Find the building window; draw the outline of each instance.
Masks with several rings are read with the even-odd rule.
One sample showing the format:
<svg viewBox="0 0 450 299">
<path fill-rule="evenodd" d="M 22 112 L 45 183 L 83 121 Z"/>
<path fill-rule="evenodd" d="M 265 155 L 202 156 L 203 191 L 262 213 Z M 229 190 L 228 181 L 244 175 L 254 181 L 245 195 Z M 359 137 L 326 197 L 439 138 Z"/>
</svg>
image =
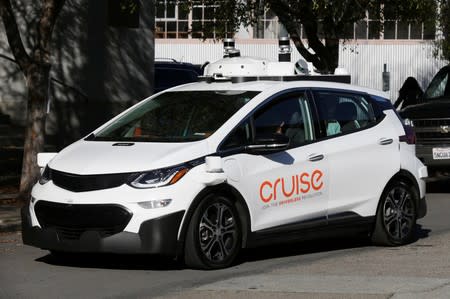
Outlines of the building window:
<svg viewBox="0 0 450 299">
<path fill-rule="evenodd" d="M 192 11 L 192 38 L 216 38 L 215 23 L 214 15 L 216 6 L 212 5 L 208 6 L 199 2 L 196 4 L 194 4 Z"/>
<path fill-rule="evenodd" d="M 206 5 L 201 1 L 193 1 L 190 9 L 188 1 L 162 0 L 157 0 L 156 5 L 155 38 L 165 38 L 163 39 L 210 38 L 215 39 L 219 37 L 217 32 L 221 32 L 221 36 L 226 30 L 226 20 L 221 21 L 214 18 L 215 10 L 219 5 Z M 430 20 L 424 23 L 410 22 L 397 20 L 394 11 L 388 4 L 383 4 L 384 13 L 383 18 L 379 7 L 367 11 L 364 19 L 357 22 L 347 28 L 341 37 L 347 39 L 367 39 L 404 40 L 434 40 L 436 28 L 434 22 L 435 16 L 430 16 Z M 258 23 L 252 29 L 254 38 L 276 39 L 280 36 L 286 36 L 287 32 L 283 25 L 279 22 L 278 17 L 270 10 L 265 10 Z M 324 38 L 323 30 L 321 24 L 319 24 L 319 37 Z M 115 0 L 118 2 L 138 2 L 138 0 Z M 306 38 L 302 27 L 301 34 L 301 38 Z M 228 32 L 227 36 L 232 37 L 235 32 Z"/>
<path fill-rule="evenodd" d="M 217 38 L 216 33 L 216 26 L 224 25 L 214 18 L 215 12 L 217 5 L 206 5 L 199 1 L 194 1 L 190 10 L 188 1 L 160 0 L 156 2 L 155 38 L 176 38 L 180 39 L 191 38 Z M 229 36 L 233 36 L 235 33 L 228 33 Z"/>
<path fill-rule="evenodd" d="M 177 1 L 171 1 L 169 0 L 163 1 L 159 0 L 161 1 L 156 1 L 156 9 L 155 32 L 155 38 L 188 38 L 189 32 L 189 28 L 188 24 L 189 18 L 189 10 L 186 4 L 180 3 Z"/>
</svg>

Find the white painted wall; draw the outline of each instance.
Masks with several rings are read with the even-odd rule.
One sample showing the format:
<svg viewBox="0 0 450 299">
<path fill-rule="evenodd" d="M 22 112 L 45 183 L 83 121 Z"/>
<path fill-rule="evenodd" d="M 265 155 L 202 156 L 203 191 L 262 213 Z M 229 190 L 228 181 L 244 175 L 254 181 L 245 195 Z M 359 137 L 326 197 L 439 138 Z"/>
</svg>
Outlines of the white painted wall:
<svg viewBox="0 0 450 299">
<path fill-rule="evenodd" d="M 398 91 L 407 77 L 412 76 L 416 78 L 424 90 L 436 72 L 448 62 L 437 59 L 433 56 L 433 44 L 429 42 L 417 41 L 419 42 L 410 41 L 376 42 L 370 41 L 365 43 L 346 43 L 340 45 L 339 66 L 347 69 L 351 75 L 353 84 L 382 90 L 382 77 L 383 65 L 387 63 L 387 69 L 390 73 L 390 89 L 389 93 L 392 101 L 395 101 L 398 95 Z M 219 42 L 202 42 L 198 40 L 157 40 L 155 42 L 155 57 L 173 58 L 180 61 L 202 64 L 207 61 L 213 62 L 223 57 L 223 45 Z M 278 40 L 253 40 L 236 40 L 236 47 L 241 50 L 241 56 L 254 56 L 274 60 L 278 60 Z M 293 50 L 292 61 L 296 61 L 301 57 L 292 45 Z"/>
<path fill-rule="evenodd" d="M 389 93 L 392 101 L 396 100 L 398 96 L 398 92 L 406 78 L 410 76 L 415 77 L 423 89 L 426 89 L 429 83 L 438 70 L 449 62 L 434 58 L 433 54 L 434 48 L 433 43 L 399 44 L 355 44 L 341 45 L 340 50 L 339 65 L 345 67 L 351 75 L 353 84 L 370 87 L 377 89 L 382 89 L 382 79 L 383 65 L 387 63 L 387 71 L 390 72 L 390 89 Z"/>
</svg>

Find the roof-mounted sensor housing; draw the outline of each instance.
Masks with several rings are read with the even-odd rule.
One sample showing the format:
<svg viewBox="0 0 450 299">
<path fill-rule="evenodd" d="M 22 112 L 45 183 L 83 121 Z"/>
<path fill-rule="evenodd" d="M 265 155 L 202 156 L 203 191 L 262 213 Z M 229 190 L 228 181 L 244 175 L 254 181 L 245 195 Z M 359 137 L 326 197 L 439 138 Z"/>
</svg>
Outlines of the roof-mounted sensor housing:
<svg viewBox="0 0 450 299">
<path fill-rule="evenodd" d="M 309 66 L 307 62 L 301 59 L 295 63 L 291 62 L 291 49 L 289 37 L 282 37 L 279 41 L 279 62 L 266 59 L 254 57 L 240 56 L 240 51 L 236 49 L 234 39 L 228 37 L 224 41 L 224 53 L 223 58 L 215 62 L 209 64 L 205 67 L 203 76 L 198 78 L 202 81 L 211 82 L 217 82 L 230 81 L 234 83 L 242 82 L 266 80 L 275 81 L 295 81 L 302 80 L 327 81 L 345 83 L 350 83 L 350 75 L 342 68 L 336 69 L 335 75 L 323 75 L 315 73 Z"/>
</svg>

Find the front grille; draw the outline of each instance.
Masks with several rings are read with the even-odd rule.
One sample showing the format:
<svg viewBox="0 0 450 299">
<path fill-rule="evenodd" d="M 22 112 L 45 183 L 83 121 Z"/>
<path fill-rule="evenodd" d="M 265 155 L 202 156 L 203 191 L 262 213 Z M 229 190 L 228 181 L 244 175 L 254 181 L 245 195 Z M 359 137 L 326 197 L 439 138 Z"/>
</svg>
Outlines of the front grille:
<svg viewBox="0 0 450 299">
<path fill-rule="evenodd" d="M 56 203 L 45 201 L 38 201 L 35 206 L 35 212 L 41 227 L 45 229 L 50 228 L 55 229 L 59 237 L 63 239 L 74 240 L 79 239 L 82 234 L 87 231 L 95 231 L 102 237 L 110 236 L 120 232 L 126 227 L 132 216 L 130 212 L 122 206 L 110 204 L 70 204 Z"/>
<path fill-rule="evenodd" d="M 425 139 L 433 140 L 437 140 L 446 141 L 450 140 L 450 133 L 445 133 L 445 134 L 438 132 L 417 132 L 416 130 L 416 135 L 417 139 L 422 140 L 427 140 Z"/>
<path fill-rule="evenodd" d="M 415 131 L 417 140 L 417 143 L 431 144 L 450 143 L 450 132 L 445 131 L 442 127 L 445 126 L 450 126 L 450 121 L 449 117 L 444 119 L 420 119 L 414 120 Z"/>
<path fill-rule="evenodd" d="M 417 119 L 413 120 L 414 126 L 417 127 L 438 127 L 442 125 L 450 125 L 450 118 L 445 118 L 443 119 Z"/>
<path fill-rule="evenodd" d="M 129 180 L 132 173 L 107 174 L 93 175 L 80 175 L 67 173 L 51 169 L 49 169 L 50 173 L 49 174 L 50 178 L 56 186 L 75 192 L 80 192 L 97 190 L 117 187 L 125 183 Z"/>
</svg>

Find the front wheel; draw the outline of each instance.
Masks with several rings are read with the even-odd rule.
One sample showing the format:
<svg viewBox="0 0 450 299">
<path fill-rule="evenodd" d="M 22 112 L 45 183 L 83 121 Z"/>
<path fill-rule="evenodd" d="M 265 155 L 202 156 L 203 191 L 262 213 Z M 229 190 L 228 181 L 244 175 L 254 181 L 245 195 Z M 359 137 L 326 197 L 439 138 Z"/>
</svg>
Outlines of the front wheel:
<svg viewBox="0 0 450 299">
<path fill-rule="evenodd" d="M 233 202 L 226 197 L 218 195 L 210 195 L 205 198 L 196 209 L 189 225 L 186 237 L 186 241 L 184 258 L 186 265 L 193 268 L 208 269 L 214 269 L 223 268 L 231 265 L 238 254 L 242 243 L 242 235 L 241 224 L 238 212 Z"/>
<path fill-rule="evenodd" d="M 418 196 L 417 190 L 401 181 L 396 181 L 389 184 L 383 193 L 379 204 L 377 212 L 375 228 L 372 236 L 372 240 L 375 244 L 391 246 L 396 246 L 410 243 L 414 237 L 417 215 L 415 203 Z"/>
</svg>

